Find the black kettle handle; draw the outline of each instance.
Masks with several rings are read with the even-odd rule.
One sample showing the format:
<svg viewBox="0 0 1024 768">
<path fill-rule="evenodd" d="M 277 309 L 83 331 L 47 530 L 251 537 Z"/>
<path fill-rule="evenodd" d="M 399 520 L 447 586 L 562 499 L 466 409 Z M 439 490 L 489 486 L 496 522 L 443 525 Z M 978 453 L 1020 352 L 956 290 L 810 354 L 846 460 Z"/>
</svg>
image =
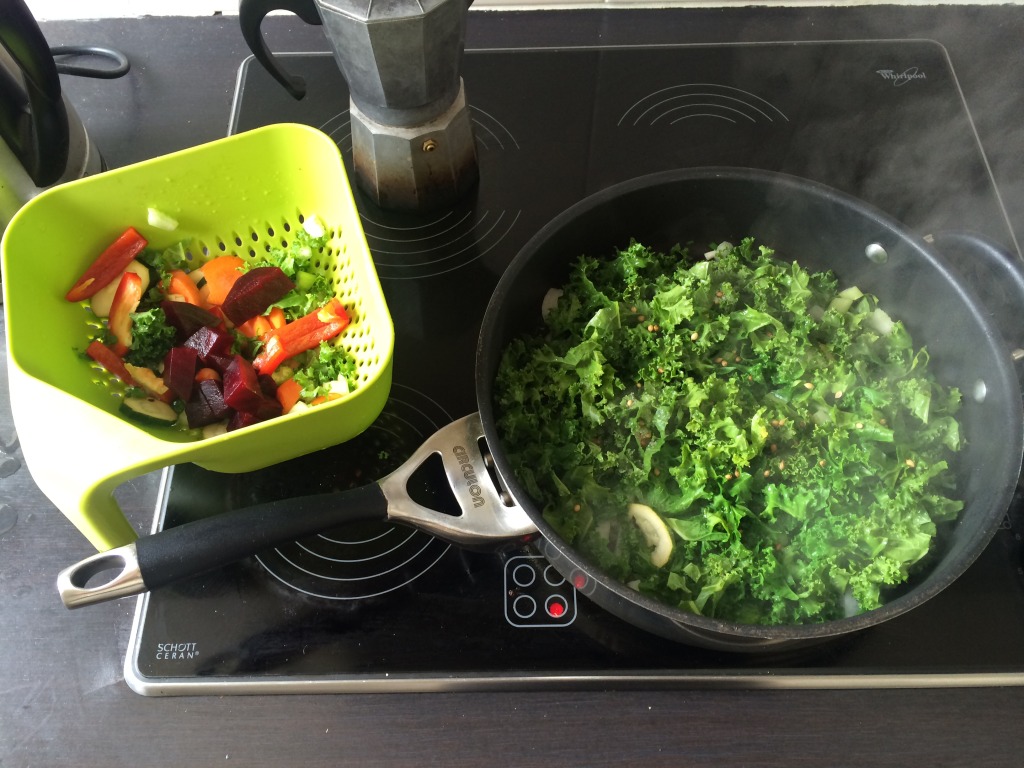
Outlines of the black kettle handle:
<svg viewBox="0 0 1024 768">
<path fill-rule="evenodd" d="M 271 75 L 297 100 L 302 99 L 306 92 L 305 81 L 300 77 L 289 74 L 274 57 L 264 41 L 261 30 L 262 22 L 266 15 L 275 10 L 290 11 L 308 24 L 321 25 L 322 21 L 314 0 L 241 0 L 239 8 L 239 20 L 243 37 L 256 58 Z"/>
<path fill-rule="evenodd" d="M 0 99 L 0 135 L 17 157 L 37 187 L 46 187 L 58 181 L 65 171 L 69 155 L 70 133 L 67 113 L 62 96 L 59 74 L 45 38 L 23 0 L 4 0 L 0 5 L 0 42 L 24 75 L 25 91 L 21 89 L 15 78 L 4 70 L 0 70 L 3 81 L 0 85 L 6 98 Z M 26 106 L 29 114 L 26 121 Z"/>
</svg>

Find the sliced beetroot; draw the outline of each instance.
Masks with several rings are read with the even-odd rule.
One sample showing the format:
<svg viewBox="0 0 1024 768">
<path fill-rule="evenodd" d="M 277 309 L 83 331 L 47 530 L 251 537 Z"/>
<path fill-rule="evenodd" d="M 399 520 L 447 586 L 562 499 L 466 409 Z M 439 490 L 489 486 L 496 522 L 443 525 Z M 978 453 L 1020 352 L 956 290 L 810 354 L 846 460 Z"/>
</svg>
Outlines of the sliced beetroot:
<svg viewBox="0 0 1024 768">
<path fill-rule="evenodd" d="M 262 393 L 269 398 L 276 398 L 277 388 L 278 386 L 271 375 L 265 374 L 259 374 L 258 379 Z"/>
<path fill-rule="evenodd" d="M 231 417 L 228 422 L 227 429 L 228 432 L 260 422 L 254 413 L 236 412 Z"/>
<path fill-rule="evenodd" d="M 282 298 L 296 286 L 280 268 L 271 266 L 253 268 L 236 279 L 221 306 L 226 317 L 237 326 L 252 318 L 265 313 L 270 306 Z"/>
<path fill-rule="evenodd" d="M 165 384 L 179 399 L 188 401 L 191 397 L 198 360 L 198 353 L 194 348 L 183 346 L 172 347 L 164 359 L 162 378 Z"/>
<path fill-rule="evenodd" d="M 233 412 L 224 400 L 220 382 L 213 380 L 204 380 L 197 383 L 194 390 L 192 398 L 186 403 L 185 410 L 186 417 L 190 428 L 200 427 L 226 420 Z"/>
<path fill-rule="evenodd" d="M 219 356 L 229 356 L 233 338 L 230 333 L 213 327 L 204 326 L 199 328 L 184 341 L 185 346 L 195 349 L 201 361 L 205 363 L 212 357 Z"/>
<path fill-rule="evenodd" d="M 255 413 L 266 396 L 262 392 L 257 375 L 251 364 L 240 355 L 235 355 L 223 373 L 223 391 L 225 403 L 235 410 L 247 413 Z"/>
<path fill-rule="evenodd" d="M 257 408 L 251 412 L 246 412 L 236 411 L 232 416 L 228 424 L 228 431 L 232 431 L 241 427 L 260 422 L 280 416 L 283 412 L 281 405 L 276 400 L 264 397 Z"/>
<path fill-rule="evenodd" d="M 212 368 L 217 371 L 223 376 L 230 364 L 233 362 L 234 356 L 229 354 L 209 354 L 203 362 L 207 367 Z"/>
<path fill-rule="evenodd" d="M 170 300 L 163 300 L 160 305 L 165 315 L 167 322 L 176 329 L 179 343 L 192 336 L 199 329 L 205 327 L 215 327 L 221 324 L 221 318 L 206 309 L 187 302 Z"/>
</svg>

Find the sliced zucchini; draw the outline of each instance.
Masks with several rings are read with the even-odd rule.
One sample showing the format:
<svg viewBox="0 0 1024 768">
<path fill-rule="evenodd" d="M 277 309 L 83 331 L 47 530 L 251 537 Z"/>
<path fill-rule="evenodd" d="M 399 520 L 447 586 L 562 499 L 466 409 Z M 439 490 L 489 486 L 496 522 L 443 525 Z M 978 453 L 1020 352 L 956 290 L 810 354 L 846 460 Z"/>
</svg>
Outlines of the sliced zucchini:
<svg viewBox="0 0 1024 768">
<path fill-rule="evenodd" d="M 649 506 L 637 503 L 633 503 L 628 506 L 628 513 L 630 517 L 640 530 L 646 542 L 651 548 L 650 559 L 653 566 L 662 567 L 667 564 L 672 553 L 673 545 L 670 530 L 658 514 Z"/>
<path fill-rule="evenodd" d="M 204 439 L 206 439 L 228 433 L 227 432 L 228 421 L 222 421 L 207 425 L 202 427 L 202 435 Z"/>
<path fill-rule="evenodd" d="M 153 426 L 172 426 L 178 421 L 178 414 L 169 404 L 152 397 L 125 397 L 120 406 L 120 412 L 137 423 Z"/>
<path fill-rule="evenodd" d="M 318 276 L 314 273 L 308 271 L 300 270 L 296 272 L 294 283 L 295 282 L 296 288 L 300 293 L 304 293 L 310 291 L 315 283 Z"/>
</svg>

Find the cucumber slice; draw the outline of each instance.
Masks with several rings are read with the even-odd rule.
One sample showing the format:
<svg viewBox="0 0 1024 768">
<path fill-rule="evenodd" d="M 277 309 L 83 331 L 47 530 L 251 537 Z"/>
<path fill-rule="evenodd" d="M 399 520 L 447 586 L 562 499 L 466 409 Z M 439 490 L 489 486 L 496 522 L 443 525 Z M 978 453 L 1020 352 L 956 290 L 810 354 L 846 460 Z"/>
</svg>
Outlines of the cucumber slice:
<svg viewBox="0 0 1024 768">
<path fill-rule="evenodd" d="M 640 530 L 646 542 L 651 548 L 650 559 L 653 566 L 662 567 L 668 563 L 673 549 L 673 544 L 671 534 L 666 524 L 652 508 L 643 504 L 633 503 L 628 506 L 628 513 L 630 517 Z"/>
<path fill-rule="evenodd" d="M 296 273 L 294 281 L 296 288 L 299 292 L 308 292 L 313 286 L 317 278 L 317 274 L 299 269 Z"/>
<path fill-rule="evenodd" d="M 113 299 L 120 281 L 120 276 L 112 281 L 90 298 L 90 306 L 94 314 L 98 317 L 108 317 L 110 312 Z M 142 292 L 145 293 L 148 289 L 150 281 L 150 268 L 137 260 L 132 260 L 124 271 L 130 271 L 138 274 L 142 281 Z"/>
<path fill-rule="evenodd" d="M 178 414 L 170 405 L 155 398 L 149 397 L 125 397 L 120 406 L 121 413 L 138 423 L 153 426 L 172 426 L 178 421 Z"/>
</svg>

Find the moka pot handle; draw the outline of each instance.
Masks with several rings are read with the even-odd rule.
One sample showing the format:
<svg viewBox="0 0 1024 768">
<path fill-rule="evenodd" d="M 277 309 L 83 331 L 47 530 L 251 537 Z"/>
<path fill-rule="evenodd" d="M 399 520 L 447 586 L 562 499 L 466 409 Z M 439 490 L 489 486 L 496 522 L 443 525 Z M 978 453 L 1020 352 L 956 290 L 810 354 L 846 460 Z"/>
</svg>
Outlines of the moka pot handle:
<svg viewBox="0 0 1024 768">
<path fill-rule="evenodd" d="M 306 95 L 306 85 L 303 78 L 288 73 L 274 56 L 266 44 L 261 31 L 262 22 L 269 13 L 276 10 L 285 10 L 293 13 L 308 24 L 321 25 L 322 21 L 314 0 L 241 0 L 239 8 L 239 20 L 243 37 L 257 60 L 297 101 Z"/>
</svg>

